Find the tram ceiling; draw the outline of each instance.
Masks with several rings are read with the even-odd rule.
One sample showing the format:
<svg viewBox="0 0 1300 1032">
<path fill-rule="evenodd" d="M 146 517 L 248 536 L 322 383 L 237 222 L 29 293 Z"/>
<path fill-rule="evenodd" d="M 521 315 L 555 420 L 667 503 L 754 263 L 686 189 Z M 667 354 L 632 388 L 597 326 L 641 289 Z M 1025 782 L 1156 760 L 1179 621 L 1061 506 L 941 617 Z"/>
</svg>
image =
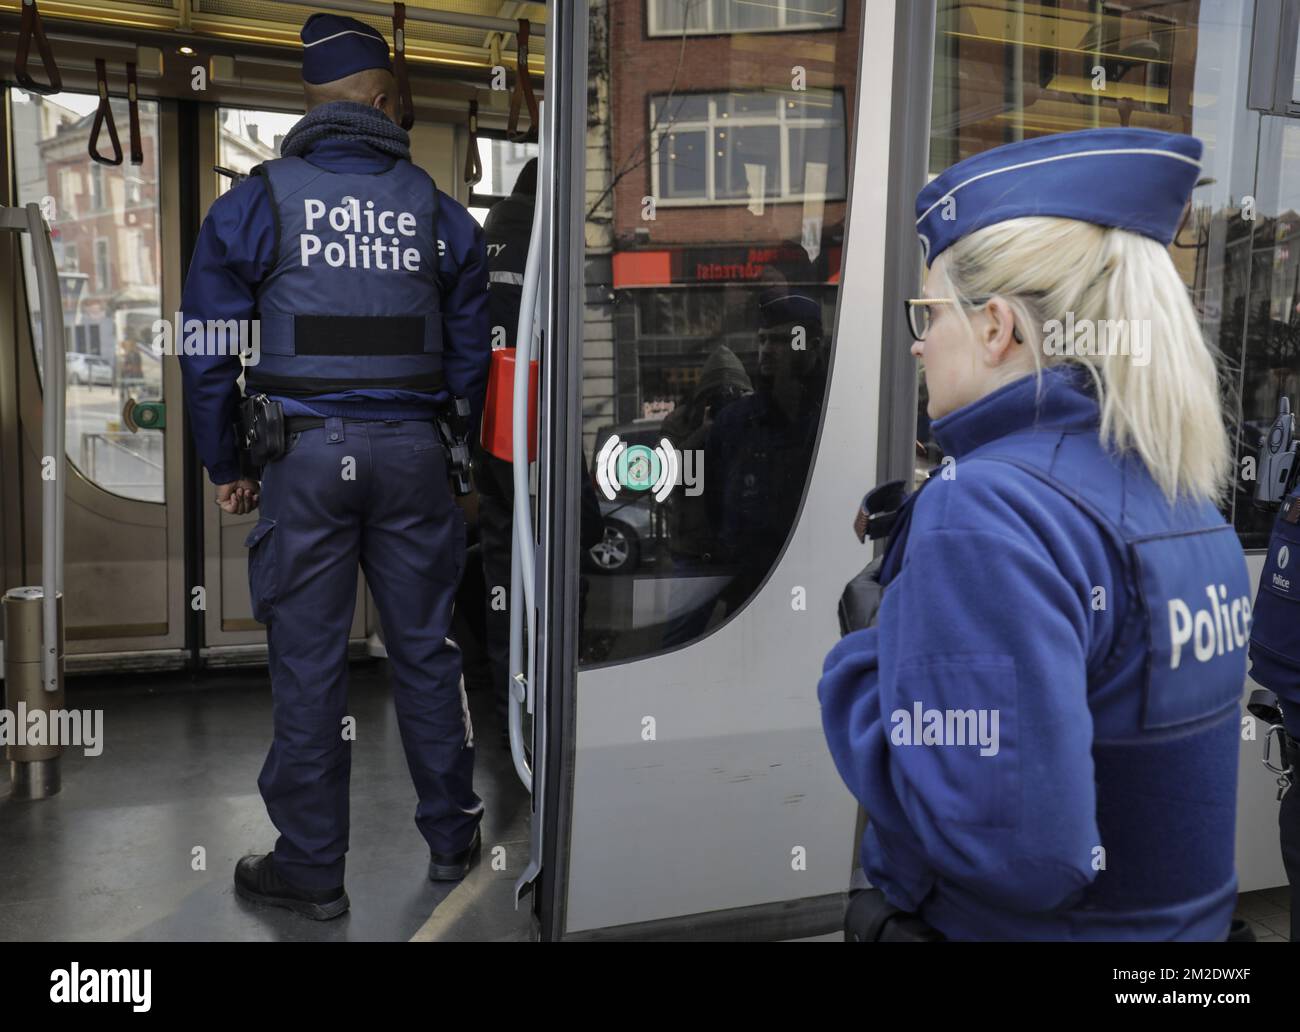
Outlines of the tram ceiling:
<svg viewBox="0 0 1300 1032">
<path fill-rule="evenodd" d="M 205 101 L 232 104 L 255 101 L 297 107 L 301 97 L 299 29 L 311 10 L 339 11 L 360 18 L 392 40 L 392 4 L 368 0 L 99 0 L 70 3 L 63 0 L 37 0 L 66 90 L 95 90 L 94 58 L 106 58 L 112 67 L 128 60 L 138 64 L 141 97 L 196 99 L 192 71 L 197 64 L 206 68 Z M 501 61 L 512 84 L 515 76 L 517 18 L 528 18 L 531 36 L 545 35 L 545 4 L 491 0 L 458 3 L 458 11 L 447 10 L 433 0 L 406 3 L 406 58 L 417 114 L 434 121 L 462 120 L 470 100 L 477 99 L 484 128 L 504 127 L 510 92 L 489 88 L 494 62 Z M 6 83 L 13 84 L 13 60 L 19 32 L 21 0 L 0 0 L 0 59 Z M 531 48 L 527 65 L 540 95 L 544 63 L 541 47 Z M 33 51 L 33 68 L 40 70 Z"/>
</svg>

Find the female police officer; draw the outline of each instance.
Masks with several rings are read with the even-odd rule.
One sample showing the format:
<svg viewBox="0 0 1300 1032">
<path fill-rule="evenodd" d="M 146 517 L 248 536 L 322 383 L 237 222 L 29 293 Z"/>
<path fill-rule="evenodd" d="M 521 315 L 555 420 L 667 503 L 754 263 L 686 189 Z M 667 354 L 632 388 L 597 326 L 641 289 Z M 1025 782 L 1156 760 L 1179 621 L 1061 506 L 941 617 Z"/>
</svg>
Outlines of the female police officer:
<svg viewBox="0 0 1300 1032">
<path fill-rule="evenodd" d="M 886 557 L 878 625 L 846 636 L 828 655 L 819 691 L 827 740 L 840 773 L 870 815 L 861 853 L 866 874 L 887 900 L 952 939 L 1223 939 L 1229 928 L 1237 888 L 1233 865 L 1238 715 L 1250 621 L 1249 585 L 1242 549 L 1215 507 L 1231 465 L 1212 353 L 1201 338 L 1187 294 L 1166 251 L 1197 177 L 1201 144 L 1193 138 L 1146 130 L 1102 129 L 1038 138 L 984 152 L 947 170 L 917 197 L 917 223 L 929 267 L 923 298 L 910 302 L 915 354 L 925 365 L 934 435 L 946 454 L 941 470 L 908 502 Z"/>
</svg>

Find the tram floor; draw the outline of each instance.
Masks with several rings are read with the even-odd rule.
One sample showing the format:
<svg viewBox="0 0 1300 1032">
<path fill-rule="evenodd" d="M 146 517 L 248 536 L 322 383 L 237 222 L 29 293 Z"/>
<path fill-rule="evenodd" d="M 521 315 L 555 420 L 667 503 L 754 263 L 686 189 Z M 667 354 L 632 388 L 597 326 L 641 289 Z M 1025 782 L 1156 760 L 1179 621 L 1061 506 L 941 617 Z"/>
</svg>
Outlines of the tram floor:
<svg viewBox="0 0 1300 1032">
<path fill-rule="evenodd" d="M 0 941 L 161 941 L 529 939 L 532 928 L 527 906 L 514 910 L 513 887 L 529 856 L 529 798 L 519 782 L 483 691 L 469 692 L 476 742 L 475 788 L 485 804 L 482 856 L 463 882 L 434 884 L 427 880 L 428 849 L 413 820 L 416 805 L 382 660 L 351 665 L 348 713 L 357 719 L 351 770 L 351 822 L 346 882 L 352 910 L 339 919 L 318 923 L 278 908 L 256 906 L 234 896 L 232 877 L 239 856 L 272 848 L 276 835 L 255 784 L 271 737 L 271 699 L 266 668 L 215 672 L 73 677 L 68 680 L 67 707 L 103 710 L 101 755 L 87 756 L 80 747 L 64 750 L 61 792 L 47 800 L 23 801 L 10 798 L 7 762 L 0 773 Z M 504 870 L 492 870 L 494 848 L 504 859 Z"/>
<path fill-rule="evenodd" d="M 351 828 L 346 881 L 352 910 L 333 922 L 314 922 L 280 909 L 252 905 L 234 896 L 231 872 L 240 855 L 270 849 L 276 837 L 255 784 L 271 735 L 271 702 L 266 669 L 141 675 L 79 676 L 68 681 L 67 707 L 103 710 L 103 753 L 93 757 L 69 748 L 62 759 L 62 792 L 34 803 L 9 798 L 8 764 L 0 764 L 0 941 L 349 941 L 457 941 L 526 940 L 532 935 L 528 909 L 514 910 L 513 886 L 528 857 L 529 802 L 506 751 L 498 745 L 499 727 L 482 690 L 468 693 L 477 741 L 475 786 L 485 805 L 482 858 L 464 882 L 438 885 L 426 881 L 427 849 L 413 822 L 415 798 L 404 758 L 383 662 L 363 662 L 350 668 L 350 713 L 358 720 L 351 775 Z M 1290 896 L 1286 886 L 1241 894 L 1237 909 L 1261 941 L 1288 941 Z M 504 860 L 504 870 L 493 870 L 494 849 Z"/>
<path fill-rule="evenodd" d="M 1235 917 L 1246 920 L 1254 932 L 1257 941 L 1290 941 L 1290 890 L 1289 885 L 1239 894 Z"/>
</svg>

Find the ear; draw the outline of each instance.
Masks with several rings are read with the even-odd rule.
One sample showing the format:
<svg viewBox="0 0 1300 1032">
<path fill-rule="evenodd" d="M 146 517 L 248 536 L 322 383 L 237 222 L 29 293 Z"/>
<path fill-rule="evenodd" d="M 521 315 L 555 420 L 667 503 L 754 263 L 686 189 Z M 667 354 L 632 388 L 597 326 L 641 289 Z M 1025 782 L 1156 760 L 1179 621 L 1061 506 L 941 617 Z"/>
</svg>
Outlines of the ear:
<svg viewBox="0 0 1300 1032">
<path fill-rule="evenodd" d="M 980 338 L 986 358 L 991 365 L 998 365 L 1015 355 L 1017 345 L 1013 335 L 1016 317 L 1010 306 L 1003 298 L 995 296 L 987 304 L 984 310 L 985 322 Z"/>
<path fill-rule="evenodd" d="M 384 112 L 390 120 L 396 123 L 397 119 L 396 114 L 396 107 L 392 97 L 388 92 L 380 92 L 372 99 L 371 106 Z"/>
</svg>

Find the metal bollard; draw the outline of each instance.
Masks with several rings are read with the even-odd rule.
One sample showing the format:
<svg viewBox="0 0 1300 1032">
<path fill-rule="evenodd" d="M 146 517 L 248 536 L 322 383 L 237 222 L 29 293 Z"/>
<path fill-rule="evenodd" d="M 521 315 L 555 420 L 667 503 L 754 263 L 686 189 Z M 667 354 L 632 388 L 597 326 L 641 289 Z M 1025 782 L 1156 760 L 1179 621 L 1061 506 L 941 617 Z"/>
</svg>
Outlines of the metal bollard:
<svg viewBox="0 0 1300 1032">
<path fill-rule="evenodd" d="M 3 597 L 4 627 L 5 704 L 14 722 L 11 741 L 16 740 L 19 721 L 25 724 L 25 715 L 39 710 L 48 713 L 64 708 L 63 595 L 57 594 L 58 688 L 52 692 L 44 690 L 42 668 L 42 612 L 43 590 L 38 585 L 10 589 Z M 61 787 L 59 758 L 63 748 L 61 744 L 27 745 L 9 744 L 6 749 L 11 771 L 12 798 L 34 800 L 56 795 Z"/>
</svg>

